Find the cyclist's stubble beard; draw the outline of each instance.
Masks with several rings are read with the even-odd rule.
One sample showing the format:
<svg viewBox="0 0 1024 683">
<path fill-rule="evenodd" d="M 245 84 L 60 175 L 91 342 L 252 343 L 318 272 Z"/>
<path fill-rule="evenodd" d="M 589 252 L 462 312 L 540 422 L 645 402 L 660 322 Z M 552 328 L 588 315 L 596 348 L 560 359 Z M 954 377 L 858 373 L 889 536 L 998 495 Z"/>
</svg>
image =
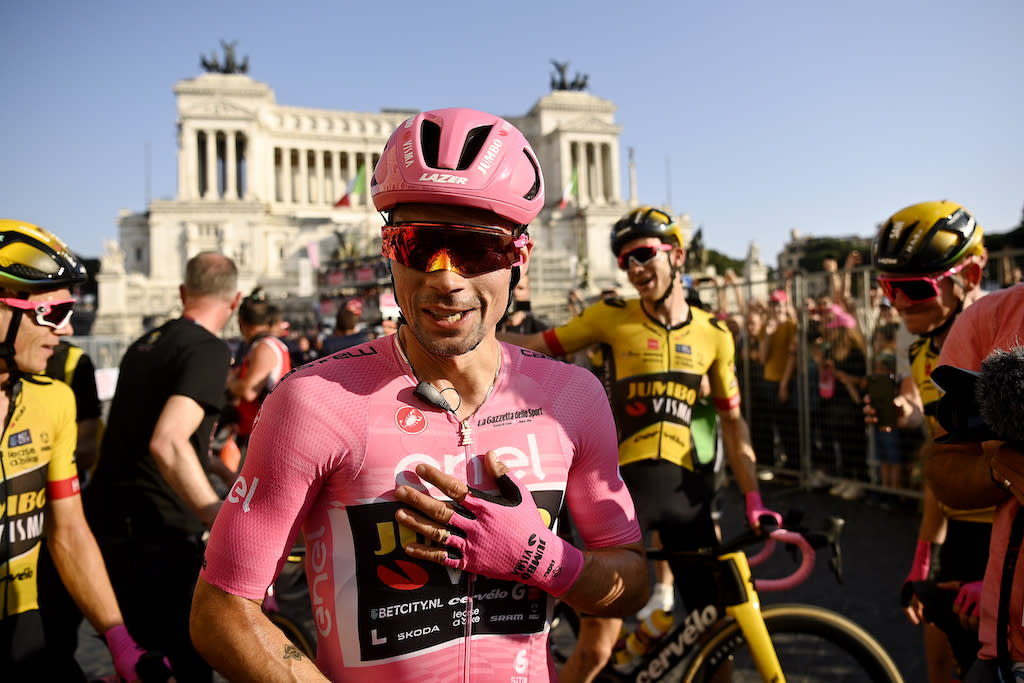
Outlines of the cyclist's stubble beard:
<svg viewBox="0 0 1024 683">
<path fill-rule="evenodd" d="M 445 358 L 451 358 L 469 353 L 478 347 L 487 336 L 488 330 L 495 327 L 487 324 L 488 304 L 479 297 L 474 295 L 453 296 L 449 295 L 430 295 L 425 294 L 414 296 L 415 315 L 406 317 L 410 330 L 421 347 L 430 354 Z M 449 333 L 439 332 L 433 326 L 428 330 L 430 314 L 422 310 L 432 305 L 471 311 L 473 318 L 467 329 L 454 330 Z"/>
</svg>

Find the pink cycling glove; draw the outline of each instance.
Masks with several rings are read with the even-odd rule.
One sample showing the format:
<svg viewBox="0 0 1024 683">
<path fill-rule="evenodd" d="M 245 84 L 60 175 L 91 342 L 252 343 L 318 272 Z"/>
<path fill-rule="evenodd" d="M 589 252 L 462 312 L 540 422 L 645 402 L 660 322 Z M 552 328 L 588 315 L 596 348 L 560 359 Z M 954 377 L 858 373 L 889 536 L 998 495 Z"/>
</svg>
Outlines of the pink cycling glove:
<svg viewBox="0 0 1024 683">
<path fill-rule="evenodd" d="M 136 643 L 125 626 L 121 624 L 111 628 L 104 633 L 103 637 L 111 653 L 116 673 L 121 681 L 132 682 L 140 679 L 137 668 L 141 659 L 148 653 Z M 170 661 L 165 656 L 162 661 L 167 671 L 171 671 Z"/>
<path fill-rule="evenodd" d="M 976 616 L 981 597 L 982 589 L 982 580 L 968 583 L 962 585 L 954 601 L 954 607 L 959 608 L 958 613 L 963 616 Z"/>
<path fill-rule="evenodd" d="M 559 537 L 544 525 L 531 494 L 517 479 L 506 474 L 495 479 L 501 495 L 490 494 L 471 487 L 461 505 L 457 505 L 448 525 L 449 535 L 445 542 L 449 549 L 446 566 L 498 579 L 511 580 L 537 587 L 557 597 L 569 590 L 583 569 L 583 553 Z"/>
<path fill-rule="evenodd" d="M 918 540 L 911 568 L 905 582 L 906 583 L 917 581 L 922 581 L 927 579 L 930 571 L 930 562 L 932 550 L 932 543 L 924 540 Z"/>
<path fill-rule="evenodd" d="M 914 593 L 912 584 L 917 581 L 923 581 L 928 578 L 930 571 L 930 563 L 932 552 L 932 542 L 918 539 L 911 568 L 901 587 L 900 596 L 902 606 L 907 606 L 911 604 Z"/>
<path fill-rule="evenodd" d="M 120 624 L 109 629 L 102 635 L 111 653 L 117 674 L 125 681 L 131 682 L 140 679 L 135 668 L 145 651 L 134 640 L 124 625 Z"/>
<path fill-rule="evenodd" d="M 766 508 L 763 503 L 760 493 L 756 491 L 750 491 L 745 494 L 745 498 L 747 518 L 748 523 L 752 529 L 761 526 L 760 517 L 765 515 L 772 517 L 780 528 L 782 527 L 782 515 Z"/>
</svg>

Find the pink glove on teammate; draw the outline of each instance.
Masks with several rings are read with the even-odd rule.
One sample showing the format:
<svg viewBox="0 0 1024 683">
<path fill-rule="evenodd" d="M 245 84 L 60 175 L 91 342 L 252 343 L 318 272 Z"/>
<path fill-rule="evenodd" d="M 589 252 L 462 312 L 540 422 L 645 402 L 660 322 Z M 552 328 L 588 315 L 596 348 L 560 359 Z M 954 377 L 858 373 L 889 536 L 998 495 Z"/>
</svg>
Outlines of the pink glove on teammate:
<svg viewBox="0 0 1024 683">
<path fill-rule="evenodd" d="M 445 542 L 449 549 L 446 566 L 499 579 L 516 581 L 539 588 L 557 597 L 569 590 L 583 569 L 583 553 L 559 537 L 545 526 L 531 494 L 516 478 L 505 474 L 495 479 L 501 495 L 488 494 L 470 486 L 461 505 L 455 505 L 455 511 L 448 524 L 449 535 Z"/>
<path fill-rule="evenodd" d="M 982 580 L 968 583 L 962 585 L 954 602 L 954 610 L 960 615 L 966 617 L 977 616 L 978 608 L 980 602 L 982 590 Z"/>
<path fill-rule="evenodd" d="M 148 653 L 136 643 L 124 625 L 120 624 L 111 628 L 104 633 L 103 637 L 111 653 L 116 673 L 121 681 L 131 682 L 140 680 L 140 676 L 136 670 L 142 657 Z M 171 669 L 170 661 L 164 656 L 163 663 L 169 673 Z"/>
<path fill-rule="evenodd" d="M 102 635 L 111 653 L 117 674 L 125 681 L 129 682 L 139 680 L 136 670 L 136 666 L 145 651 L 134 640 L 124 625 L 120 624 L 109 629 Z"/>
<path fill-rule="evenodd" d="M 782 515 L 766 508 L 763 503 L 760 493 L 756 491 L 750 491 L 745 494 L 745 498 L 747 518 L 748 523 L 752 529 L 761 526 L 760 517 L 766 515 L 772 517 L 775 521 L 779 528 L 782 528 Z"/>
<path fill-rule="evenodd" d="M 910 606 L 913 596 L 912 582 L 921 581 L 928 579 L 930 571 L 930 562 L 932 551 L 932 543 L 924 540 L 918 540 L 916 546 L 915 552 L 911 568 L 901 588 L 901 603 L 905 606 Z"/>
<path fill-rule="evenodd" d="M 912 565 L 906 578 L 905 583 L 917 581 L 922 581 L 928 578 L 930 570 L 930 562 L 932 551 L 932 543 L 924 540 L 918 540 L 916 546 Z"/>
</svg>

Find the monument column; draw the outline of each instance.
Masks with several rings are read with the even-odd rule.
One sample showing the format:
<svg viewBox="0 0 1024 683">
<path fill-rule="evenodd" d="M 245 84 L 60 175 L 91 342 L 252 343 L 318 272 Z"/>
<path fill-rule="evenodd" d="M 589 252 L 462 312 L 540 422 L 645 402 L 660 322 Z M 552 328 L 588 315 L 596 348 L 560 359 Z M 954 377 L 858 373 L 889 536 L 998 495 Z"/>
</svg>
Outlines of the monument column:
<svg viewBox="0 0 1024 683">
<path fill-rule="evenodd" d="M 578 195 L 580 207 L 586 206 L 590 204 L 590 175 L 592 167 L 590 158 L 590 154 L 592 147 L 592 143 L 579 143 L 580 147 L 579 163 L 580 169 L 577 175 L 578 185 Z"/>
<path fill-rule="evenodd" d="M 209 128 L 206 132 L 206 190 L 203 196 L 204 199 L 212 200 L 217 198 L 218 194 L 217 171 L 217 131 Z"/>
<path fill-rule="evenodd" d="M 340 171 L 341 155 L 341 151 L 335 150 L 331 152 L 332 180 L 332 196 L 328 200 L 332 206 L 342 197 L 341 187 L 341 175 Z"/>
<path fill-rule="evenodd" d="M 225 185 L 224 198 L 230 200 L 238 199 L 236 148 L 236 135 L 235 131 L 225 131 L 225 158 L 224 162 L 225 172 Z"/>
<path fill-rule="evenodd" d="M 198 181 L 195 171 L 197 152 L 197 132 L 188 127 L 183 125 L 180 134 L 180 143 L 178 171 L 178 193 L 180 198 L 184 200 L 194 199 L 197 193 Z"/>
<path fill-rule="evenodd" d="M 282 180 L 282 202 L 285 204 L 291 204 L 294 200 L 294 181 L 292 165 L 292 149 L 289 147 L 281 147 L 281 154 Z"/>
<path fill-rule="evenodd" d="M 298 149 L 299 161 L 299 165 L 298 169 L 299 181 L 298 193 L 296 199 L 299 204 L 309 204 L 309 175 L 308 150 L 303 148 Z"/>
<path fill-rule="evenodd" d="M 325 201 L 325 185 L 324 162 L 324 151 L 319 149 L 314 152 L 315 156 L 314 165 L 314 172 L 315 178 L 313 195 L 312 200 L 314 204 L 323 204 Z"/>
</svg>

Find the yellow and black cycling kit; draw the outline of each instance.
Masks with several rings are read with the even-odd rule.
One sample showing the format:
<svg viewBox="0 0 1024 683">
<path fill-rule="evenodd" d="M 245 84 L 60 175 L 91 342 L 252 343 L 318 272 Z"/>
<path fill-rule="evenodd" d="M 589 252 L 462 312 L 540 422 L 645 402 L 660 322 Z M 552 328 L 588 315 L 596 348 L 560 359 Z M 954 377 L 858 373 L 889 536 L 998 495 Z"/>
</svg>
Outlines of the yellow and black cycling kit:
<svg viewBox="0 0 1024 683">
<path fill-rule="evenodd" d="M 694 449 L 690 428 L 694 403 L 698 400 L 701 377 L 709 376 L 712 398 L 717 409 L 727 410 L 740 404 L 739 388 L 734 369 L 734 345 L 732 335 L 722 322 L 706 311 L 691 307 L 688 319 L 679 326 L 668 328 L 645 312 L 639 299 L 609 299 L 593 305 L 564 325 L 545 331 L 544 338 L 553 355 L 566 355 L 596 343 L 604 345 L 603 376 L 618 430 L 620 465 L 647 459 L 665 459 L 691 470 L 708 463 L 694 460 Z"/>
<path fill-rule="evenodd" d="M 45 526 L 45 508 L 47 500 L 79 495 L 79 483 L 74 456 L 77 437 L 76 411 L 73 393 L 67 385 L 46 376 L 24 376 L 15 383 L 9 421 L 4 429 L 0 451 L 0 578 L 4 587 L 0 609 L 0 618 L 38 609 L 36 576 L 38 559 Z"/>
</svg>

